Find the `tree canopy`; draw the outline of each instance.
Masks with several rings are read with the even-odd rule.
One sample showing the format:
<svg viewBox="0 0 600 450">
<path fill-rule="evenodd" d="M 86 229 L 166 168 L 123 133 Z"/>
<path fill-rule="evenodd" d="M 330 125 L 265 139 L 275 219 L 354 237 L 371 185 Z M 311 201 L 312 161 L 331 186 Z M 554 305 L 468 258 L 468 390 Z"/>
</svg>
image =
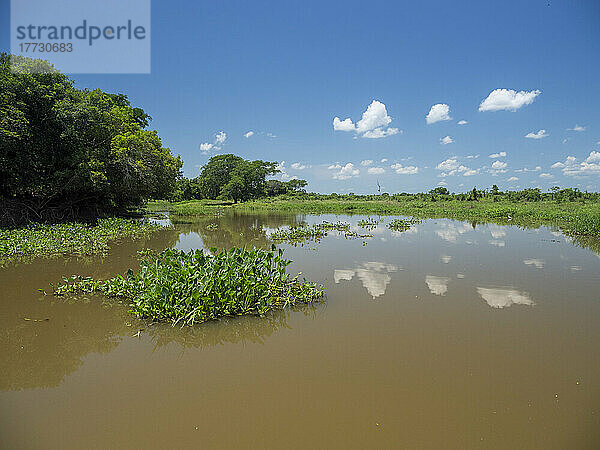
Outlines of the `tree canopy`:
<svg viewBox="0 0 600 450">
<path fill-rule="evenodd" d="M 163 146 L 157 132 L 146 129 L 151 119 L 141 108 L 133 107 L 125 95 L 107 93 L 100 90 L 78 90 L 67 76 L 57 71 L 47 62 L 3 53 L 0 57 L 0 201 L 6 204 L 26 205 L 25 209 L 42 218 L 49 208 L 99 212 L 137 207 L 148 198 L 164 198 L 170 195 L 180 175 L 182 161 Z"/>
</svg>

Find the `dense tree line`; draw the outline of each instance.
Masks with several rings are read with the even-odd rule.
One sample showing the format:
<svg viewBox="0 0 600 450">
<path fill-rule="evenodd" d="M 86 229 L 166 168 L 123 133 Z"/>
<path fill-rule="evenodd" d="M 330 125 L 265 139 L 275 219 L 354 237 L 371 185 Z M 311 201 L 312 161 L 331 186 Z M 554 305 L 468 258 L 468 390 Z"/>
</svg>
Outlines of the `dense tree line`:
<svg viewBox="0 0 600 450">
<path fill-rule="evenodd" d="M 56 70 L 47 62 L 2 53 L 0 57 L 0 204 L 2 212 L 1 223 L 17 223 L 29 220 L 61 220 L 85 215 L 92 216 L 137 207 L 148 198 L 168 198 L 180 176 L 182 161 L 163 146 L 157 133 L 147 129 L 151 117 L 140 108 L 132 106 L 125 95 L 107 93 L 100 90 L 77 89 L 69 78 Z"/>
<path fill-rule="evenodd" d="M 171 200 L 218 199 L 231 200 L 235 202 L 270 196 L 300 192 L 308 183 L 304 180 L 291 180 L 287 182 L 276 180 L 266 180 L 266 177 L 278 173 L 277 162 L 267 162 L 259 160 L 249 161 L 232 154 L 214 155 L 202 169 L 200 175 L 194 179 L 182 178 L 179 182 L 177 188 L 173 195 Z"/>
</svg>

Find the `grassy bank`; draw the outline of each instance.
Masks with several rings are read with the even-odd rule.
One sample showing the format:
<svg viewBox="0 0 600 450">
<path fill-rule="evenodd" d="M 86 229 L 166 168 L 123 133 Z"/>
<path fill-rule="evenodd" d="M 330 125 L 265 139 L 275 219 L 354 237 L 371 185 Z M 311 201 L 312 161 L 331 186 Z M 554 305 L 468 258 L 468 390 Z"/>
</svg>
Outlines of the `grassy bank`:
<svg viewBox="0 0 600 450">
<path fill-rule="evenodd" d="M 298 277 L 290 278 L 285 269 L 292 262 L 283 258 L 283 251 L 274 252 L 274 247 L 270 250 L 234 248 L 220 253 L 213 249 L 213 256 L 198 250 L 187 252 L 169 249 L 158 254 L 146 250 L 136 274 L 131 269 L 125 275 L 106 280 L 97 280 L 73 276 L 55 289 L 54 295 L 100 292 L 108 296 L 124 300 L 130 304 L 132 312 L 142 318 L 154 321 L 190 325 L 222 317 L 251 314 L 262 315 L 272 310 L 300 303 L 309 303 L 323 296 L 323 289 Z"/>
<path fill-rule="evenodd" d="M 21 260 L 44 256 L 77 255 L 92 255 L 106 253 L 109 241 L 122 238 L 142 237 L 159 228 L 158 226 L 138 221 L 117 218 L 99 219 L 95 226 L 78 223 L 48 224 L 32 224 L 26 227 L 13 229 L 0 229 L 0 266 L 14 260 Z"/>
<path fill-rule="evenodd" d="M 515 202 L 507 200 L 496 201 L 492 198 L 484 198 L 477 201 L 464 201 L 455 199 L 431 201 L 408 196 L 403 198 L 358 200 L 336 199 L 273 199 L 259 200 L 236 204 L 218 204 L 208 201 L 190 201 L 175 203 L 152 203 L 148 206 L 156 210 L 169 210 L 173 215 L 190 216 L 222 213 L 226 210 L 257 212 L 286 212 L 320 214 L 359 214 L 404 215 L 419 218 L 447 218 L 472 221 L 529 226 L 552 225 L 559 227 L 565 234 L 576 235 L 600 236 L 600 202 L 560 202 L 552 200 L 534 201 L 530 202 L 522 201 Z"/>
</svg>

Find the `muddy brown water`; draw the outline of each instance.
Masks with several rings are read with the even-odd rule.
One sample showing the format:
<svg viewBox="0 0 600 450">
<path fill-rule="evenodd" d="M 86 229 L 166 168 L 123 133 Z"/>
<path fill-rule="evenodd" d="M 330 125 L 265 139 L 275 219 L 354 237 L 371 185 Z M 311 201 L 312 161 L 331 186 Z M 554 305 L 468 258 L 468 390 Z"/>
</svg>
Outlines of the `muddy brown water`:
<svg viewBox="0 0 600 450">
<path fill-rule="evenodd" d="M 357 222 L 366 216 L 312 216 L 243 214 L 181 222 L 146 239 L 114 243 L 108 257 L 41 259 L 0 269 L 0 448 L 14 449 L 119 448 L 383 448 L 600 449 L 600 242 L 594 239 L 576 242 L 548 228 L 532 229 L 436 219 L 424 222 L 401 234 L 385 228 L 392 217 L 384 217 L 371 238 L 348 240 L 335 231 L 319 242 L 296 246 L 282 244 L 286 257 L 295 260 L 290 269 L 326 286 L 327 302 L 256 317 L 230 319 L 182 329 L 144 323 L 130 316 L 125 306 L 109 304 L 98 295 L 87 299 L 45 297 L 36 290 L 73 273 L 107 278 L 135 266 L 138 248 L 224 248 L 236 245 L 270 246 L 270 231 L 299 222 L 344 221 L 360 232 Z"/>
</svg>

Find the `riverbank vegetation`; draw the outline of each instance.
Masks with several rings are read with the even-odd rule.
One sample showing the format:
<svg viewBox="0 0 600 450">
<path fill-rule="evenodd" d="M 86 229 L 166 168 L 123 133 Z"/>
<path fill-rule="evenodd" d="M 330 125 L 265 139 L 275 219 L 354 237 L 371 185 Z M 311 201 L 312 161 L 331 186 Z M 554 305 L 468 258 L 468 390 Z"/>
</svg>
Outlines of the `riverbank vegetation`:
<svg viewBox="0 0 600 450">
<path fill-rule="evenodd" d="M 531 189 L 503 192 L 494 187 L 489 190 L 473 190 L 466 193 L 451 194 L 444 188 L 437 188 L 427 193 L 411 194 L 406 193 L 373 195 L 294 193 L 271 198 L 263 198 L 234 205 L 229 203 L 216 204 L 206 200 L 179 202 L 150 203 L 148 207 L 158 210 L 169 210 L 173 215 L 188 216 L 215 214 L 221 214 L 228 210 L 259 212 L 281 212 L 315 214 L 358 214 L 405 215 L 421 219 L 428 218 L 441 218 L 526 226 L 554 225 L 567 234 L 574 235 L 600 236 L 600 194 L 582 192 L 576 189 L 565 189 L 555 188 L 548 192 L 542 192 L 538 189 Z"/>
<path fill-rule="evenodd" d="M 131 269 L 123 276 L 118 276 L 108 280 L 97 280 L 75 276 L 68 278 L 54 290 L 54 295 L 101 292 L 107 296 L 125 301 L 131 306 L 131 312 L 142 318 L 158 322 L 167 322 L 172 324 L 191 325 L 222 317 L 251 314 L 263 315 L 270 311 L 299 303 L 310 303 L 323 297 L 323 288 L 297 277 L 291 278 L 285 270 L 291 261 L 283 259 L 283 250 L 275 251 L 274 245 L 271 250 L 247 249 L 236 248 L 219 252 L 212 248 L 213 255 L 197 250 L 187 252 L 169 249 L 159 253 L 143 251 L 139 269 L 135 274 Z"/>
<path fill-rule="evenodd" d="M 158 225 L 132 220 L 117 218 L 101 219 L 94 225 L 80 223 L 44 224 L 31 224 L 25 227 L 13 229 L 0 229 L 0 267 L 13 260 L 25 260 L 37 257 L 76 255 L 83 256 L 105 254 L 108 250 L 110 241 L 125 238 L 138 238 L 144 236 L 160 228 Z"/>
</svg>

